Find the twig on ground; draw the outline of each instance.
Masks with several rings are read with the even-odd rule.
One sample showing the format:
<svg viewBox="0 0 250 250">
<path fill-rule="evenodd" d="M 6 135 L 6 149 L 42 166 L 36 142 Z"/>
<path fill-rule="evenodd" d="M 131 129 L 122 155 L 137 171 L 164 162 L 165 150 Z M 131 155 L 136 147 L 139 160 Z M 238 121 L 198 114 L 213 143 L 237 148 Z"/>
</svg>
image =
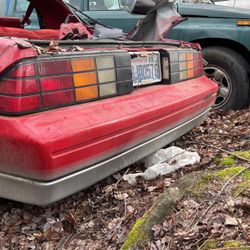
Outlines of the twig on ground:
<svg viewBox="0 0 250 250">
<path fill-rule="evenodd" d="M 130 168 L 128 168 L 121 178 L 114 184 L 114 185 L 116 188 L 126 174 L 130 171 Z"/>
<path fill-rule="evenodd" d="M 241 246 L 243 247 L 225 247 L 227 248 L 223 247 L 225 248 L 218 248 L 212 250 L 244 250 L 249 248 L 247 247 L 250 247 L 250 246 Z"/>
<path fill-rule="evenodd" d="M 55 248 L 55 250 L 62 250 L 67 243 L 70 242 L 74 235 L 75 234 L 71 234 L 67 237 L 65 237 L 61 239 L 58 243 Z"/>
<path fill-rule="evenodd" d="M 126 218 L 127 216 L 127 202 L 125 198 L 124 202 L 124 206 L 125 212 L 124 210 L 124 215 L 121 219 L 119 223 L 111 230 L 112 231 L 108 233 L 109 235 L 110 236 L 104 235 L 106 236 L 110 239 L 112 239 L 112 238 L 118 229 L 118 227 L 119 229 Z"/>
<path fill-rule="evenodd" d="M 206 246 L 205 245 L 213 236 L 213 234 L 211 234 L 203 243 L 202 245 L 197 248 L 197 250 L 200 250 L 204 247 L 202 246 Z M 200 240 L 199 241 L 194 244 L 197 245 Z"/>
<path fill-rule="evenodd" d="M 194 218 L 193 218 L 191 223 L 190 224 L 187 228 L 188 229 L 192 228 L 192 226 L 194 223 L 197 217 L 199 209 L 201 205 L 200 203 L 196 209 Z M 188 234 L 190 231 L 191 230 L 188 230 Z"/>
<path fill-rule="evenodd" d="M 238 224 L 238 225 L 241 229 L 243 233 L 243 236 L 246 241 L 249 241 L 250 239 L 247 232 L 246 231 L 243 227 L 240 221 L 239 220 L 230 209 L 228 209 L 229 213 L 234 217 L 232 218 L 235 218 Z"/>
<path fill-rule="evenodd" d="M 71 234 L 67 237 L 62 238 L 58 243 L 55 248 L 55 250 L 60 250 L 64 248 L 66 246 L 72 241 L 78 237 L 78 236 L 82 234 L 83 235 L 86 233 L 82 231 L 80 231 L 77 233 Z M 83 223 L 86 223 L 92 219 L 92 216 L 90 216 L 90 217 L 86 219 Z"/>
<path fill-rule="evenodd" d="M 173 239 L 171 236 L 171 238 L 168 242 L 168 244 L 166 250 L 171 250 L 171 247 Z"/>
<path fill-rule="evenodd" d="M 196 144 L 207 147 L 210 147 L 217 150 L 218 151 L 220 151 L 232 156 L 239 159 L 240 160 L 245 161 L 250 163 L 250 159 L 248 159 L 244 157 L 237 155 L 231 152 L 220 148 L 213 145 L 208 144 L 204 143 L 196 142 L 189 142 L 186 144 Z"/>
</svg>

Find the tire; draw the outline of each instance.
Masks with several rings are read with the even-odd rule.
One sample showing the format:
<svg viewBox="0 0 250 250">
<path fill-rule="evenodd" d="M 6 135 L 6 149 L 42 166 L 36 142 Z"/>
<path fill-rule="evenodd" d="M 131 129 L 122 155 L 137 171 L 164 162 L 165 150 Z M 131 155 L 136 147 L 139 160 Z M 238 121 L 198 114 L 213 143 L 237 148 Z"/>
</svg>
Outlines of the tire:
<svg viewBox="0 0 250 250">
<path fill-rule="evenodd" d="M 247 71 L 248 71 L 247 66 L 248 65 L 245 59 L 239 54 L 231 49 L 225 47 L 215 46 L 210 47 L 203 48 L 203 55 L 204 59 L 209 63 L 205 68 L 205 72 L 208 77 L 218 83 L 219 89 L 215 104 L 213 109 L 219 109 L 225 111 L 231 109 L 239 109 L 246 105 L 247 103 L 249 92 L 249 81 Z"/>
</svg>

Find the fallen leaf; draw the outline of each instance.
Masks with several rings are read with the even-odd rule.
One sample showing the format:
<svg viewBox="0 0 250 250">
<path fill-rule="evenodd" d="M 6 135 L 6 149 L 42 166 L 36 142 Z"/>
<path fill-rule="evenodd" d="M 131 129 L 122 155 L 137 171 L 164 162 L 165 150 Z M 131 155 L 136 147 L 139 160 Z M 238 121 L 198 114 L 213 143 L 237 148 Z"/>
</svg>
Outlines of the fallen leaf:
<svg viewBox="0 0 250 250">
<path fill-rule="evenodd" d="M 128 215 L 130 215 L 134 214 L 135 210 L 131 205 L 127 205 L 127 211 Z"/>
<path fill-rule="evenodd" d="M 128 198 L 130 196 L 126 193 L 118 193 L 120 194 L 115 194 L 114 197 L 118 200 L 122 201 Z"/>
<path fill-rule="evenodd" d="M 237 226 L 238 224 L 238 223 L 237 219 L 233 217 L 227 216 L 225 220 L 225 225 L 232 226 Z"/>
</svg>

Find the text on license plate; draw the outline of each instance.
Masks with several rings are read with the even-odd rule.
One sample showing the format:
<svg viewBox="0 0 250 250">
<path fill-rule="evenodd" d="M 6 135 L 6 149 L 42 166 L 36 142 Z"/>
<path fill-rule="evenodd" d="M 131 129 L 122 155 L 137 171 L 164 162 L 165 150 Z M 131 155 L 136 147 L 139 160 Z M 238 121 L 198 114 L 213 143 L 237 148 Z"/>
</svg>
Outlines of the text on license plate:
<svg viewBox="0 0 250 250">
<path fill-rule="evenodd" d="M 158 52 L 134 52 L 136 53 L 131 53 L 132 61 L 132 68 L 133 86 L 144 85 L 153 83 L 157 82 L 161 82 L 162 78 L 160 60 L 160 53 Z"/>
</svg>

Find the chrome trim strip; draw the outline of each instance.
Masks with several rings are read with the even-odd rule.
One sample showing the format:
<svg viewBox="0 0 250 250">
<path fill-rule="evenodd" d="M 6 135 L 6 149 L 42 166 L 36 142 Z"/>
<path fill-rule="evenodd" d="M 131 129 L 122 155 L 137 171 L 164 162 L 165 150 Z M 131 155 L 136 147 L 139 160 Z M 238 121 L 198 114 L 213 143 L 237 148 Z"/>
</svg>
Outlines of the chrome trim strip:
<svg viewBox="0 0 250 250">
<path fill-rule="evenodd" d="M 77 192 L 103 179 L 137 161 L 161 148 L 184 134 L 203 121 L 207 116 L 210 109 L 207 110 L 176 127 L 160 135 L 145 142 L 122 153 L 102 162 L 66 176 L 49 182 L 41 182 L 22 178 L 2 173 L 0 173 L 0 197 L 18 201 L 31 204 L 44 206 L 64 198 Z"/>
</svg>

